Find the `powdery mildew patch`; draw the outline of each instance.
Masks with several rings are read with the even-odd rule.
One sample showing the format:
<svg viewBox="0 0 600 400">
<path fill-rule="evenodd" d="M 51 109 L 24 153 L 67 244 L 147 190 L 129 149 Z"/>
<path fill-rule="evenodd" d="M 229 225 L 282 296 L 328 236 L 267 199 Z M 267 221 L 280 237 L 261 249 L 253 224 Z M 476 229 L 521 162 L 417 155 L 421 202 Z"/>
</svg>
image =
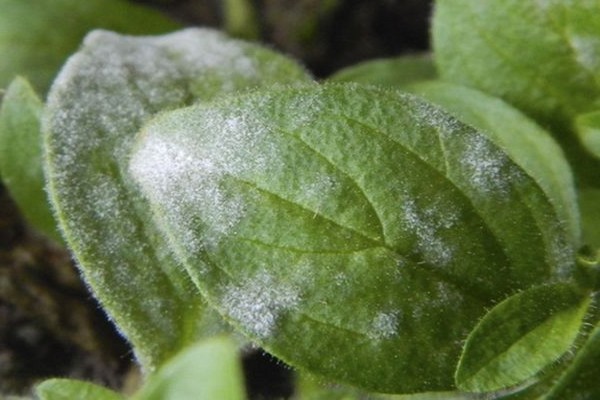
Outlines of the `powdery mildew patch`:
<svg viewBox="0 0 600 400">
<path fill-rule="evenodd" d="M 424 209 L 420 209 L 412 198 L 406 197 L 402 205 L 402 215 L 408 229 L 417 236 L 417 249 L 425 261 L 435 266 L 443 266 L 447 265 L 452 261 L 454 250 L 453 246 L 445 241 L 440 234 L 441 230 L 451 229 L 458 219 L 457 215 L 446 210 L 442 211 L 442 207 L 438 208 L 434 207 Z"/>
<path fill-rule="evenodd" d="M 390 313 L 380 312 L 375 316 L 371 322 L 367 335 L 370 339 L 374 340 L 378 340 L 389 339 L 397 334 L 399 326 L 399 318 L 397 313 Z"/>
<path fill-rule="evenodd" d="M 264 132 L 263 128 L 239 116 L 226 116 L 201 109 L 205 118 L 201 127 L 183 122 L 177 116 L 164 121 L 159 121 L 148 127 L 139 147 L 134 151 L 130 163 L 130 173 L 154 205 L 158 203 L 169 228 L 174 230 L 188 252 L 193 254 L 205 246 L 216 246 L 221 238 L 229 233 L 244 216 L 246 207 L 244 200 L 239 196 L 230 194 L 222 188 L 222 179 L 226 176 L 235 175 L 248 170 L 266 168 L 267 152 L 258 151 Z M 200 234 L 198 228 L 200 222 L 206 230 Z M 189 132 L 198 131 L 198 137 L 190 137 Z M 219 131 L 219 135 L 210 134 Z"/>
<path fill-rule="evenodd" d="M 229 284 L 224 288 L 219 302 L 222 306 L 225 313 L 239 323 L 251 333 L 262 339 L 269 337 L 274 333 L 279 319 L 282 314 L 291 311 L 297 307 L 301 300 L 301 295 L 298 289 L 289 284 L 279 282 L 266 271 L 260 271 L 254 276 L 239 284 Z"/>
</svg>

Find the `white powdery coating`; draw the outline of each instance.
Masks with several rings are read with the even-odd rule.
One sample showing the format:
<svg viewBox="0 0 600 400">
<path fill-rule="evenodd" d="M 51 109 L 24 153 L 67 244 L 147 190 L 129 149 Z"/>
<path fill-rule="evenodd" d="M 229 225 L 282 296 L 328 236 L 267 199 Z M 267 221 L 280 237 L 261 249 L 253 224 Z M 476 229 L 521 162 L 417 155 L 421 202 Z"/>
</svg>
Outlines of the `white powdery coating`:
<svg viewBox="0 0 600 400">
<path fill-rule="evenodd" d="M 389 313 L 379 312 L 371 322 L 370 327 L 368 331 L 368 337 L 373 340 L 379 340 L 388 339 L 396 335 L 398 330 L 399 323 L 399 319 L 396 313 Z"/>
<path fill-rule="evenodd" d="M 263 271 L 239 285 L 231 284 L 225 287 L 220 301 L 226 314 L 238 322 L 251 333 L 262 339 L 271 336 L 276 328 L 279 319 L 282 313 L 292 310 L 298 305 L 301 299 L 299 290 L 288 284 L 277 282 L 268 272 Z"/>
<path fill-rule="evenodd" d="M 594 72 L 600 70 L 600 38 L 592 36 L 573 36 L 569 38 L 571 46 L 575 51 L 578 63 L 588 70 Z"/>
<path fill-rule="evenodd" d="M 414 201 L 407 197 L 403 203 L 402 214 L 409 230 L 417 235 L 417 248 L 421 254 L 425 261 L 433 265 L 442 266 L 448 265 L 452 261 L 453 255 L 453 247 L 445 242 L 439 235 L 439 230 L 452 228 L 458 219 L 458 214 L 451 212 L 442 212 L 439 207 L 434 207 L 420 210 Z"/>
<path fill-rule="evenodd" d="M 478 134 L 472 134 L 467 140 L 466 150 L 460 160 L 463 167 L 467 172 L 470 183 L 478 192 L 484 195 L 491 195 L 495 194 L 506 195 L 510 188 L 513 177 L 508 171 L 508 160 L 505 154 L 493 146 L 489 140 L 483 136 Z"/>
<path fill-rule="evenodd" d="M 264 130 L 240 117 L 212 116 L 207 110 L 204 114 L 202 127 L 173 120 L 147 127 L 140 146 L 133 153 L 130 162 L 131 175 L 151 202 L 160 209 L 170 229 L 176 231 L 187 252 L 192 254 L 204 247 L 217 245 L 221 238 L 229 233 L 245 215 L 245 202 L 239 197 L 226 193 L 220 185 L 224 176 L 237 174 L 246 170 L 266 168 L 266 152 L 260 152 L 260 141 Z M 209 133 L 198 138 L 194 134 L 196 129 Z M 201 235 L 197 229 L 200 221 L 206 229 Z"/>
</svg>

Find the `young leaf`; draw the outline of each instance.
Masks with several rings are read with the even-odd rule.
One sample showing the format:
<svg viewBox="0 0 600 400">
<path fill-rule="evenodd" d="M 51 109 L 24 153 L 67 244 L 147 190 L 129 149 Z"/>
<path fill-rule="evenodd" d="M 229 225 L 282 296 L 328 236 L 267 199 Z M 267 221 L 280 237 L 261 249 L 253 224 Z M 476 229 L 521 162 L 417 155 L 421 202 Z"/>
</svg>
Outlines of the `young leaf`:
<svg viewBox="0 0 600 400">
<path fill-rule="evenodd" d="M 0 88 L 4 87 L 17 75 L 22 75 L 28 78 L 39 92 L 45 93 L 60 66 L 70 54 L 76 51 L 82 39 L 88 31 L 97 28 L 103 28 L 131 34 L 151 34 L 162 33 L 177 29 L 179 25 L 153 10 L 121 0 L 39 0 L 33 1 L 11 0 L 1 0 L 0 5 L 0 53 L 5 55 L 0 62 Z"/>
<path fill-rule="evenodd" d="M 241 363 L 238 348 L 233 341 L 223 337 L 217 337 L 199 343 L 185 350 L 167 363 L 153 376 L 151 376 L 141 391 L 134 396 L 134 400 L 240 400 L 245 398 L 245 393 Z"/>
<path fill-rule="evenodd" d="M 415 82 L 435 79 L 436 73 L 434 65 L 430 55 L 409 55 L 395 58 L 367 61 L 356 65 L 345 68 L 337 72 L 327 79 L 332 82 L 354 82 L 364 84 L 372 84 L 376 85 L 402 87 Z"/>
<path fill-rule="evenodd" d="M 600 111 L 596 111 L 578 116 L 575 122 L 580 139 L 585 148 L 591 153 L 600 159 Z"/>
<path fill-rule="evenodd" d="M 556 209 L 562 223 L 569 232 L 571 242 L 577 246 L 580 242 L 581 230 L 577 199 L 571 170 L 560 147 L 549 134 L 520 112 L 500 99 L 485 94 L 479 91 L 461 86 L 442 82 L 427 82 L 409 86 L 407 89 L 442 107 L 463 122 L 467 123 L 484 133 L 497 145 L 501 148 L 540 185 Z"/>
<path fill-rule="evenodd" d="M 80 51 L 68 60 L 48 96 L 46 119 L 49 190 L 67 240 L 75 255 L 85 278 L 107 311 L 135 347 L 136 354 L 144 366 L 151 369 L 197 337 L 197 325 L 204 307 L 196 290 L 171 254 L 161 235 L 152 222 L 149 207 L 127 175 L 127 162 L 135 134 L 143 123 L 155 113 L 250 87 L 308 80 L 303 69 L 290 60 L 256 45 L 230 39 L 215 31 L 204 29 L 190 29 L 164 36 L 135 38 L 98 30 L 88 35 Z"/>
<path fill-rule="evenodd" d="M 600 365 L 598 361 L 600 358 L 600 326 L 597 326 L 593 331 L 582 348 L 578 352 L 571 366 L 546 397 L 547 400 L 576 399 L 596 399 L 600 397 L 600 381 L 597 379 L 600 374 Z"/>
<path fill-rule="evenodd" d="M 103 387 L 87 382 L 68 379 L 49 379 L 36 386 L 35 391 L 40 400 L 71 400 L 75 399 L 80 400 L 125 400 L 125 397 L 113 391 Z"/>
<path fill-rule="evenodd" d="M 143 128 L 129 163 L 132 175 L 156 209 L 155 216 L 171 238 L 172 245 L 200 289 L 223 315 L 279 358 L 302 369 L 376 391 L 391 392 L 452 389 L 452 363 L 458 359 L 461 341 L 486 308 L 515 291 L 570 273 L 574 250 L 549 199 L 535 182 L 487 137 L 419 98 L 394 91 L 351 85 L 326 85 L 292 89 L 265 90 L 162 114 Z"/>
<path fill-rule="evenodd" d="M 462 390 L 476 392 L 494 391 L 519 384 L 530 378 L 557 359 L 571 347 L 578 333 L 591 300 L 589 294 L 580 291 L 567 282 L 535 287 L 513 296 L 494 307 L 477 325 L 468 338 L 456 372 L 456 384 Z"/>
<path fill-rule="evenodd" d="M 592 109 L 594 100 L 600 97 L 600 21 L 600 2 L 593 0 L 574 1 L 552 0 L 538 1 L 534 0 L 479 1 L 469 0 L 439 0 L 436 4 L 432 29 L 435 60 L 442 79 L 473 87 L 502 98 L 545 124 L 552 124 L 561 129 L 576 115 Z"/>
<path fill-rule="evenodd" d="M 3 98 L 0 110 L 0 173 L 3 183 L 7 188 L 28 222 L 55 240 L 61 242 L 61 237 L 57 230 L 55 220 L 52 214 L 44 188 L 42 136 L 40 129 L 43 104 L 29 83 L 24 78 L 17 78 L 12 82 Z"/>
</svg>

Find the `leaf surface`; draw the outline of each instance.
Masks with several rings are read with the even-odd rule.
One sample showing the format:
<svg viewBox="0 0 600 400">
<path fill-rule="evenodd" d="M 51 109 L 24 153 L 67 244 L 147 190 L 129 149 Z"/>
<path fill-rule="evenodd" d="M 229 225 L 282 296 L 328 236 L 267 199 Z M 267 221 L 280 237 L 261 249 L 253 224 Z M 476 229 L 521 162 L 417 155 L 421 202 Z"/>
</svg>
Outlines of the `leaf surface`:
<svg viewBox="0 0 600 400">
<path fill-rule="evenodd" d="M 402 87 L 416 82 L 434 79 L 436 78 L 436 73 L 431 56 L 427 54 L 413 55 L 394 58 L 367 61 L 342 69 L 331 76 L 327 79 L 332 82 L 352 82 L 385 86 Z"/>
<path fill-rule="evenodd" d="M 130 37 L 104 31 L 96 31 L 88 35 L 80 51 L 67 62 L 49 94 L 45 118 L 49 190 L 63 230 L 87 281 L 107 312 L 134 346 L 141 363 L 150 370 L 196 338 L 204 307 L 196 289 L 173 257 L 161 234 L 153 223 L 148 204 L 128 177 L 127 164 L 135 133 L 155 113 L 250 87 L 309 80 L 304 70 L 292 61 L 256 45 L 230 39 L 218 32 L 206 29 L 188 29 L 168 35 L 153 37 Z"/>
<path fill-rule="evenodd" d="M 475 88 L 502 98 L 544 124 L 550 124 L 561 130 L 579 113 L 592 110 L 594 101 L 600 96 L 600 29 L 600 3 L 595 0 L 570 1 L 556 0 L 538 1 L 534 0 L 483 1 L 469 0 L 441 0 L 436 3 L 432 32 L 435 58 L 441 78 Z"/>
<path fill-rule="evenodd" d="M 600 249 L 600 189 L 596 188 L 582 188 L 579 192 L 579 201 L 582 217 L 583 238 L 583 242 L 595 249 Z"/>
<path fill-rule="evenodd" d="M 456 382 L 459 388 L 466 391 L 483 392 L 498 390 L 522 383 L 556 360 L 570 348 L 578 334 L 584 317 L 591 300 L 589 295 L 574 288 L 571 284 L 559 283 L 550 285 L 535 287 L 513 296 L 497 305 L 482 319 L 469 336 L 457 369 Z"/>
<path fill-rule="evenodd" d="M 353 85 L 328 85 L 291 89 L 266 90 L 161 114 L 142 129 L 130 162 L 130 172 L 155 208 L 155 216 L 195 283 L 220 312 L 273 354 L 299 368 L 376 391 L 393 392 L 452 389 L 452 364 L 458 359 L 461 341 L 491 303 L 532 285 L 570 273 L 573 251 L 551 203 L 540 187 L 485 136 L 417 97 L 393 91 Z"/>
<path fill-rule="evenodd" d="M 476 128 L 487 135 L 491 140 L 501 148 L 540 185 L 554 205 L 559 214 L 561 222 L 569 231 L 571 243 L 576 246 L 580 243 L 581 229 L 574 182 L 571 170 L 560 147 L 547 132 L 526 116 L 500 99 L 470 88 L 439 81 L 412 85 L 407 89 L 442 107 L 460 120 Z"/>
<path fill-rule="evenodd" d="M 35 391 L 40 400 L 71 400 L 75 399 L 82 400 L 126 400 L 123 396 L 118 393 L 103 387 L 87 382 L 69 379 L 49 379 L 36 386 Z"/>
<path fill-rule="evenodd" d="M 161 367 L 157 373 L 149 378 L 148 382 L 144 386 L 134 397 L 135 400 L 187 400 L 191 399 L 200 400 L 243 400 L 245 396 L 242 368 L 237 345 L 226 337 L 217 337 L 202 341 L 185 350 Z"/>
<path fill-rule="evenodd" d="M 575 122 L 580 139 L 585 148 L 591 153 L 598 158 L 600 158 L 600 111 L 595 111 L 590 113 L 578 116 Z"/>
<path fill-rule="evenodd" d="M 17 78 L 10 85 L 2 100 L 2 104 L 0 108 L 0 174 L 3 183 L 7 188 L 28 222 L 58 242 L 61 242 L 61 237 L 57 230 L 56 224 L 44 189 L 45 183 L 43 171 L 43 152 L 41 128 L 41 116 L 43 108 L 43 104 L 29 83 L 24 78 Z"/>
<path fill-rule="evenodd" d="M 594 399 L 600 397 L 600 382 L 598 378 L 600 371 L 598 360 L 600 359 L 600 326 L 597 326 L 592 332 L 584 345 L 578 352 L 572 364 L 555 386 L 546 397 L 549 400 L 554 400 L 574 398 L 579 399 Z"/>
<path fill-rule="evenodd" d="M 162 33 L 176 29 L 180 26 L 154 10 L 120 0 L 39 0 L 33 1 L 11 0 L 1 0 L 0 5 L 0 54 L 11 55 L 0 58 L 0 88 L 6 87 L 11 80 L 18 75 L 22 75 L 29 79 L 37 90 L 45 94 L 61 65 L 70 54 L 76 51 L 83 37 L 92 29 L 101 28 L 132 34 L 151 34 Z"/>
</svg>

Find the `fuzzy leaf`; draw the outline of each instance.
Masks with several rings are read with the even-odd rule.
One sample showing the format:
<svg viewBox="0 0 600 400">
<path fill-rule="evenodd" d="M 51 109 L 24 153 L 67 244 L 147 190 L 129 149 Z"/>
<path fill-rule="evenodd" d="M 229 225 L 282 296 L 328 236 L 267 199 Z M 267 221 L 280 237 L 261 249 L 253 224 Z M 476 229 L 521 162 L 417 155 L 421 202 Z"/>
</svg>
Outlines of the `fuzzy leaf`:
<svg viewBox="0 0 600 400">
<path fill-rule="evenodd" d="M 578 116 L 575 123 L 576 123 L 578 133 L 581 141 L 586 149 L 591 153 L 600 159 L 600 111 L 596 111 L 594 112 Z"/>
<path fill-rule="evenodd" d="M 600 358 L 600 326 L 597 326 L 592 332 L 584 345 L 578 352 L 573 362 L 569 368 L 546 397 L 547 400 L 576 399 L 596 399 L 600 397 L 600 381 L 597 379 L 600 374 L 600 365 L 598 361 Z"/>
<path fill-rule="evenodd" d="M 479 392 L 493 391 L 517 385 L 532 377 L 549 364 L 556 360 L 570 348 L 578 334 L 584 317 L 591 300 L 589 295 L 574 288 L 571 284 L 559 283 L 550 285 L 535 287 L 511 297 L 494 307 L 478 324 L 468 338 L 457 369 L 456 382 L 459 388 L 466 391 Z"/>
<path fill-rule="evenodd" d="M 75 399 L 80 400 L 126 400 L 123 396 L 118 393 L 103 387 L 87 382 L 68 379 L 49 379 L 36 386 L 35 391 L 40 400 L 71 400 Z"/>
<path fill-rule="evenodd" d="M 49 190 L 67 240 L 75 255 L 85 278 L 104 307 L 135 347 L 136 354 L 144 366 L 151 369 L 196 338 L 203 306 L 196 290 L 173 257 L 151 218 L 149 207 L 127 175 L 127 162 L 135 134 L 143 123 L 155 113 L 250 87 L 309 79 L 303 69 L 290 60 L 258 46 L 230 39 L 215 31 L 204 29 L 190 29 L 164 36 L 152 37 L 130 37 L 99 30 L 88 35 L 81 50 L 67 62 L 49 94 L 46 117 Z"/>
<path fill-rule="evenodd" d="M 600 97 L 600 5 L 597 0 L 565 1 L 561 0 L 517 0 L 495 1 L 461 0 L 439 0 L 436 4 L 432 30 L 435 59 L 442 79 L 470 86 L 503 98 L 539 121 L 562 128 L 577 114 L 592 110 L 594 100 Z"/>
<path fill-rule="evenodd" d="M 574 251 L 549 199 L 535 182 L 489 139 L 437 108 L 413 96 L 367 86 L 329 85 L 292 89 L 268 90 L 162 114 L 143 128 L 129 165 L 133 176 L 156 209 L 155 215 L 194 281 L 221 313 L 276 356 L 302 369 L 376 391 L 397 392 L 452 389 L 452 365 L 460 354 L 460 344 L 487 306 L 520 289 L 570 273 Z"/>
<path fill-rule="evenodd" d="M 243 400 L 245 395 L 241 362 L 237 347 L 232 340 L 221 337 L 217 337 L 199 343 L 185 350 L 167 363 L 153 376 L 149 380 L 139 393 L 134 396 L 134 400 Z"/>
<path fill-rule="evenodd" d="M 428 82 L 409 86 L 409 90 L 442 107 L 460 120 L 471 125 L 487 135 L 494 143 L 500 147 L 539 184 L 547 195 L 557 211 L 562 224 L 568 228 L 571 242 L 576 246 L 580 243 L 581 229 L 575 189 L 571 170 L 560 147 L 549 134 L 520 112 L 500 99 L 485 94 L 477 90 L 442 82 Z"/>
<path fill-rule="evenodd" d="M 39 92 L 45 93 L 61 65 L 70 54 L 76 51 L 82 39 L 88 31 L 97 28 L 103 28 L 131 34 L 151 34 L 162 33 L 176 29 L 180 26 L 154 10 L 120 0 L 37 0 L 33 1 L 13 0 L 1 0 L 0 5 L 0 54 L 7 55 L 0 58 L 0 88 L 4 87 L 17 75 L 22 75 L 28 78 Z"/>
<path fill-rule="evenodd" d="M 343 69 L 328 78 L 329 81 L 336 82 L 354 82 L 364 84 L 372 84 L 376 85 L 402 87 L 420 81 L 435 79 L 436 73 L 431 57 L 428 55 L 411 55 L 394 58 L 375 60 L 363 62 Z"/>
<path fill-rule="evenodd" d="M 7 188 L 28 222 L 58 242 L 61 242 L 61 237 L 57 230 L 56 223 L 51 210 L 44 187 L 42 135 L 40 129 L 43 104 L 29 83 L 24 78 L 17 78 L 12 82 L 3 98 L 0 110 L 0 173 L 3 183 Z"/>
</svg>

